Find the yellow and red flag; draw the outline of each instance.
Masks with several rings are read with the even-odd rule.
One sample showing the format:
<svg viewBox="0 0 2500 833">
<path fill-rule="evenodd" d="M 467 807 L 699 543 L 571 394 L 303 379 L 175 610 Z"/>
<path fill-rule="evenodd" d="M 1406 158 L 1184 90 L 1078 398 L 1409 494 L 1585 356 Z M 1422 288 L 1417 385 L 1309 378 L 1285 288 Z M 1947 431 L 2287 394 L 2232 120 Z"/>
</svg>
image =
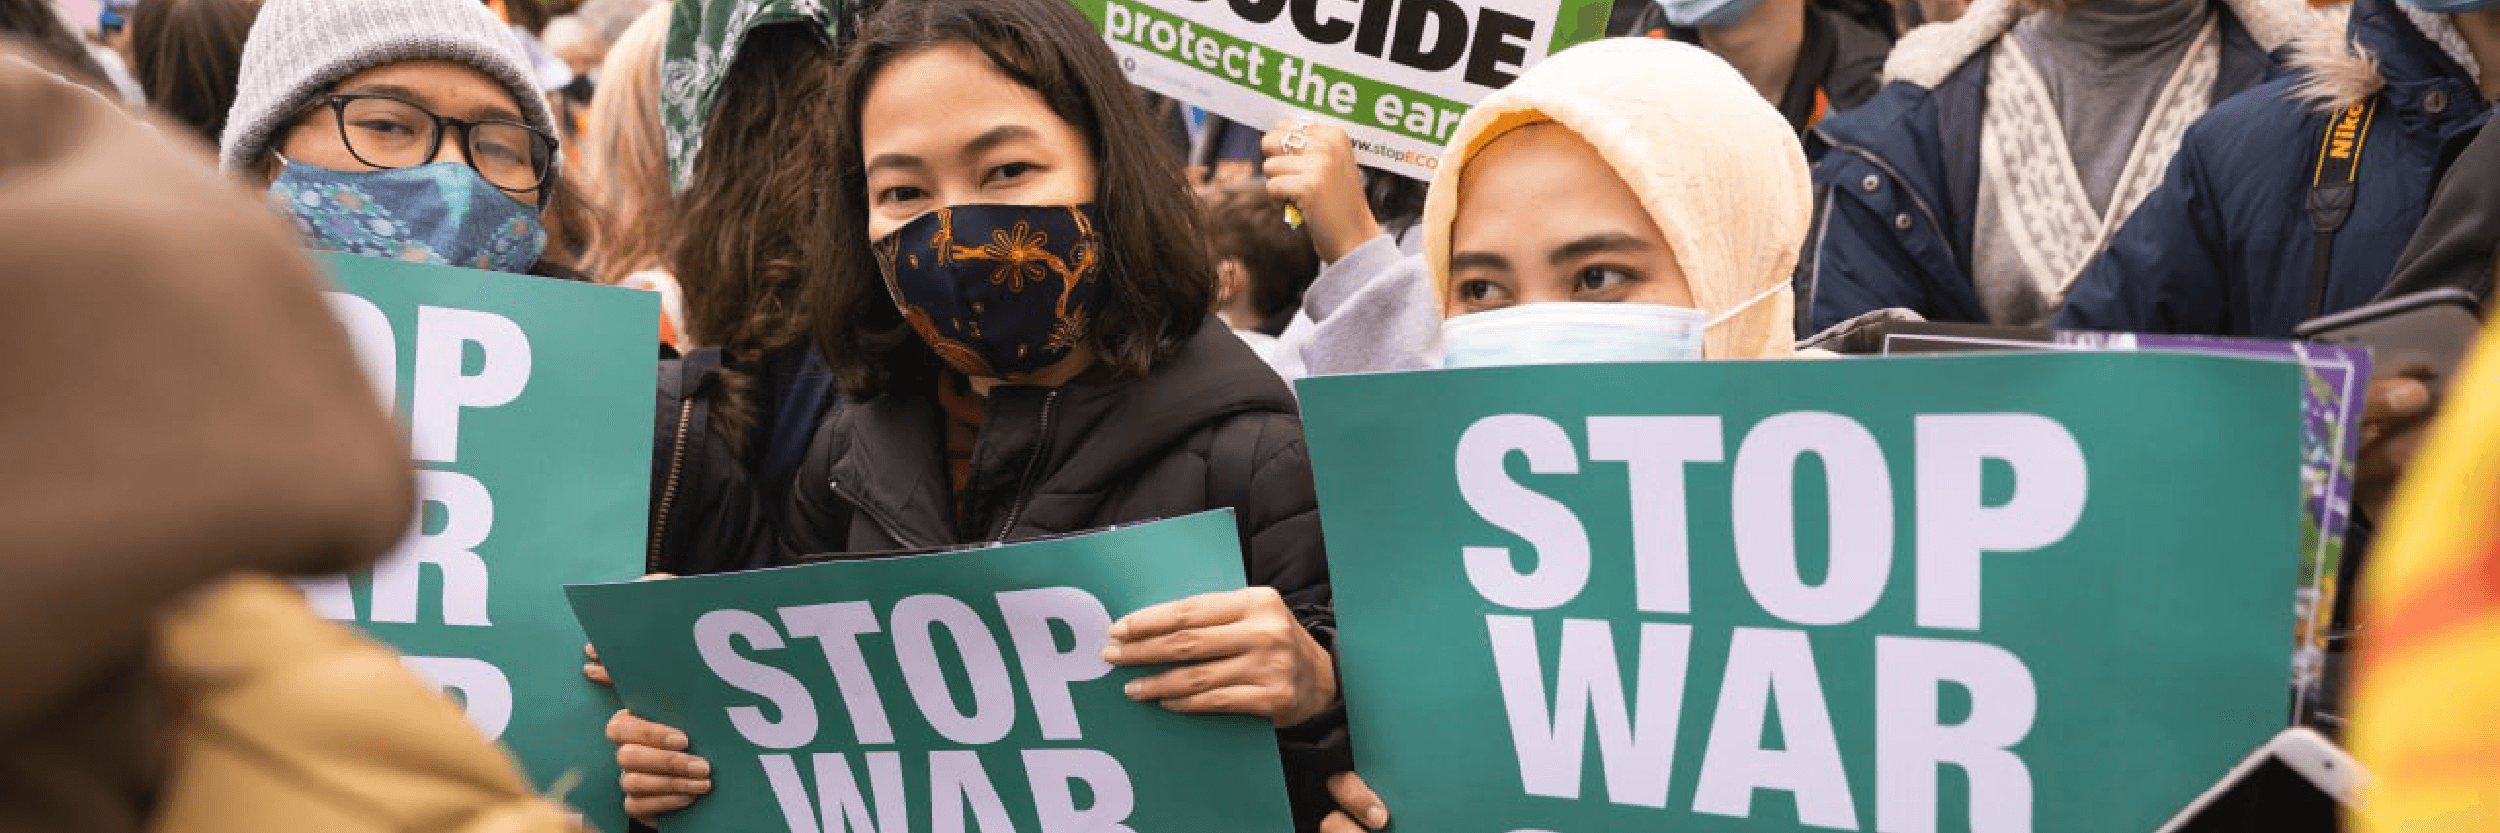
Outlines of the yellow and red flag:
<svg viewBox="0 0 2500 833">
<path fill-rule="evenodd" d="M 2374 553 L 2361 597 L 2361 648 L 2350 734 L 2351 749 L 2371 775 L 2361 794 L 2357 829 L 2370 833 L 2500 831 L 2500 327 L 2487 332 L 2462 373 L 2451 382 L 2434 431 L 2411 466 Z"/>
</svg>

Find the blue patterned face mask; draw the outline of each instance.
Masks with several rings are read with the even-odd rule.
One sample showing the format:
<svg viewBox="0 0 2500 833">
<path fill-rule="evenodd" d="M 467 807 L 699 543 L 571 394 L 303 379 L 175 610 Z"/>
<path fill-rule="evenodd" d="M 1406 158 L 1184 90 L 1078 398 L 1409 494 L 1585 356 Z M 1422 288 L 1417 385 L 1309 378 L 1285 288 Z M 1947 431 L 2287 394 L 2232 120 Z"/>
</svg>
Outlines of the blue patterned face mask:
<svg viewBox="0 0 2500 833">
<path fill-rule="evenodd" d="M 269 188 L 310 246 L 320 249 L 413 262 L 522 274 L 541 257 L 547 240 L 538 209 L 493 186 L 466 164 L 454 161 L 372 171 L 341 171 L 288 162 Z"/>
</svg>

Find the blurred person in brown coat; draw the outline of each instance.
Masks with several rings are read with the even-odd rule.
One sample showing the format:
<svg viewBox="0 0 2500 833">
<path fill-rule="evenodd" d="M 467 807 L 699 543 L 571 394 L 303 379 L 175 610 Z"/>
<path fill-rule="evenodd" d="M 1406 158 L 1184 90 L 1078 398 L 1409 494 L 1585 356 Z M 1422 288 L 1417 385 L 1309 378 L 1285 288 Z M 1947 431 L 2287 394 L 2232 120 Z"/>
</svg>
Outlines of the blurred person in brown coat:
<svg viewBox="0 0 2500 833">
<path fill-rule="evenodd" d="M 409 457 L 390 418 L 380 410 L 321 294 L 324 278 L 261 198 L 218 176 L 204 147 L 167 138 L 179 132 L 135 121 L 117 105 L 0 45 L 0 259 L 11 297 L 0 308 L 0 386 L 10 392 L 0 414 L 0 635 L 0 831 L 78 832 L 143 830 L 162 809 L 179 766 L 171 753 L 194 680 L 165 672 L 163 620 L 209 587 L 246 570 L 298 575 L 333 573 L 369 565 L 405 531 L 413 503 Z"/>
</svg>

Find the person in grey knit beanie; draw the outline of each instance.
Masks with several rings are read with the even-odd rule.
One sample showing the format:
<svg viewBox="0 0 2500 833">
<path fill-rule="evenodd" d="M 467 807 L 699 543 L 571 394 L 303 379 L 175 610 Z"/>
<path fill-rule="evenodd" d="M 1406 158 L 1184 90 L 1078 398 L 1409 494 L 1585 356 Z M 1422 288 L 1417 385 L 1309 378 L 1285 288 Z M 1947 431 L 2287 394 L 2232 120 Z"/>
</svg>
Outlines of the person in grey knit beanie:
<svg viewBox="0 0 2500 833">
<path fill-rule="evenodd" d="M 582 231 L 580 200 L 556 173 L 558 125 L 510 28 L 477 0 L 266 0 L 244 46 L 234 102 L 219 144 L 220 165 L 229 173 L 272 186 L 312 246 L 354 253 L 499 270 L 546 272 L 542 251 L 570 253 Z M 393 106 L 411 104 L 387 132 L 370 132 L 373 122 L 349 115 L 352 107 Z M 416 150 L 387 159 L 373 150 L 389 134 Z M 314 205 L 316 199 L 345 189 L 359 194 L 344 205 Z M 473 183 L 435 163 L 465 163 L 483 181 Z M 497 172 L 494 160 L 518 158 L 522 173 Z M 433 147 L 403 137 L 427 135 L 440 125 L 443 134 Z M 342 105 L 334 100 L 343 95 L 388 97 Z M 427 124 L 427 115 L 468 125 Z M 480 198 L 499 190 L 511 201 Z M 377 239 L 372 228 L 398 232 Z"/>
<path fill-rule="evenodd" d="M 268 150 L 274 136 L 308 104 L 343 79 L 367 69 L 404 61 L 437 60 L 469 65 L 503 85 L 518 102 L 529 125 L 555 134 L 555 121 L 529 71 L 529 65 L 509 28 L 476 0 L 266 0 L 250 32 L 242 59 L 235 98 L 220 145 L 220 162 L 229 171 L 249 169 Z"/>
</svg>

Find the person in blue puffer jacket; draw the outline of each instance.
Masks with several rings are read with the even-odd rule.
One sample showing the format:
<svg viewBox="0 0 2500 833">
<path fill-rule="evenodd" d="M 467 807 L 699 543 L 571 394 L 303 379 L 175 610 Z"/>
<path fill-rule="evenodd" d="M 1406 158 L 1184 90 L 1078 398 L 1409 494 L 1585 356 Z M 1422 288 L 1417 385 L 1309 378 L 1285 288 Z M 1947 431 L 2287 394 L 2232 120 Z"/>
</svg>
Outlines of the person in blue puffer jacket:
<svg viewBox="0 0 2500 833">
<path fill-rule="evenodd" d="M 2031 326 L 2046 322 L 2075 276 L 2159 182 L 2188 125 L 2216 104 L 2275 75 L 2292 42 L 2312 31 L 2331 35 L 2333 25 L 2296 0 L 1978 0 L 1960 20 L 1923 27 L 1904 37 L 1885 67 L 1886 87 L 1866 104 L 1826 119 L 1816 130 L 1829 149 L 1816 165 L 1817 212 L 1797 275 L 1801 333 L 1812 333 L 1871 310 L 1907 307 L 1932 320 Z"/>
<path fill-rule="evenodd" d="M 2218 107 L 2189 132 L 2165 184 L 2155 192 L 2079 281 L 2055 320 L 2062 327 L 2284 338 L 2303 320 L 2365 304 L 2380 292 L 2422 217 L 2446 164 L 2478 133 L 2490 113 L 2487 98 L 2500 89 L 2500 8 L 2443 13 L 2387 0 L 2355 0 L 2346 36 L 2302 43 L 2294 62 L 2299 71 Z M 2317 185 L 2334 186 L 2339 165 L 2321 166 L 2322 151 L 2336 151 L 2335 128 L 2347 128 L 2354 159 L 2348 215 L 2323 248 L 2308 203 Z M 2321 249 L 2327 249 L 2327 269 L 2316 269 Z"/>
</svg>

